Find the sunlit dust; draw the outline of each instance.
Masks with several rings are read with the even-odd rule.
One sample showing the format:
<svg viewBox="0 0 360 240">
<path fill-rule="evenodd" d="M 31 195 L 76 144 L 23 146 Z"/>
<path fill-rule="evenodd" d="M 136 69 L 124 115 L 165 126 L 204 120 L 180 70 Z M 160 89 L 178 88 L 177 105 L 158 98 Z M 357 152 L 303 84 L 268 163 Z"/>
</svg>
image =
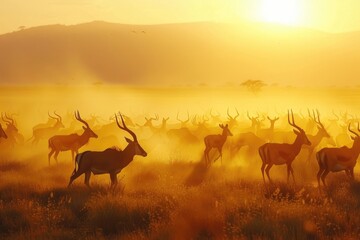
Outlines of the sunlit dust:
<svg viewBox="0 0 360 240">
<path fill-rule="evenodd" d="M 299 1 L 297 0 L 263 0 L 262 2 L 260 16 L 260 20 L 268 22 L 278 23 L 288 25 L 298 25 L 300 22 L 300 10 Z"/>
</svg>

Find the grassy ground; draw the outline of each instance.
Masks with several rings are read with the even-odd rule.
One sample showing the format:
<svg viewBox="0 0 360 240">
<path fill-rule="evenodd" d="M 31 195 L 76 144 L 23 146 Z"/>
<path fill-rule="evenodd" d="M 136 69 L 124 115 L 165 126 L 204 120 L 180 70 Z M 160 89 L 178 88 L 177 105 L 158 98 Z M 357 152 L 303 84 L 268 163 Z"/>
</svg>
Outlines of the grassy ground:
<svg viewBox="0 0 360 240">
<path fill-rule="evenodd" d="M 119 174 L 120 186 L 114 191 L 109 190 L 109 176 L 91 176 L 92 189 L 87 189 L 83 183 L 83 177 L 79 178 L 71 188 L 65 188 L 74 164 L 68 162 L 50 166 L 34 164 L 37 157 L 23 161 L 16 159 L 2 160 L 0 164 L 0 238 L 7 239 L 181 239 L 360 239 L 360 182 L 348 182 L 344 174 L 333 174 L 328 177 L 329 188 L 320 192 L 311 182 L 299 180 L 297 184 L 286 184 L 282 169 L 274 169 L 275 185 L 263 185 L 258 165 L 251 178 L 248 168 L 232 167 L 226 162 L 222 165 L 218 162 L 207 169 L 197 162 L 180 161 L 156 162 L 152 159 L 137 159 L 123 172 Z"/>
</svg>

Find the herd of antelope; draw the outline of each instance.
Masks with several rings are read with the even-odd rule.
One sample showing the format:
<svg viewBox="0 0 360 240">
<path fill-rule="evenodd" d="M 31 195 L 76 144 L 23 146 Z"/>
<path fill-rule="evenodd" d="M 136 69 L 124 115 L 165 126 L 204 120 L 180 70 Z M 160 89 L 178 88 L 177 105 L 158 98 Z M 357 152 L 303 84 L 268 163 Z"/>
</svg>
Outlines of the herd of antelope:
<svg viewBox="0 0 360 240">
<path fill-rule="evenodd" d="M 177 123 L 169 130 L 168 117 L 164 118 L 159 126 L 155 126 L 153 122 L 159 120 L 159 116 L 145 118 L 145 124 L 136 124 L 128 115 L 116 114 L 111 118 L 111 122 L 103 125 L 95 125 L 99 118 L 95 116 L 85 121 L 77 110 L 74 115 L 76 122 L 72 122 L 68 134 L 61 134 L 65 127 L 61 116 L 57 113 L 52 114 L 48 113 L 48 122 L 35 125 L 32 130 L 32 136 L 26 142 L 18 130 L 14 115 L 2 114 L 1 118 L 5 127 L 0 122 L 0 150 L 11 149 L 17 145 L 22 145 L 28 142 L 33 145 L 46 140 L 49 148 L 48 159 L 49 166 L 52 156 L 57 163 L 59 152 L 70 151 L 75 164 L 75 168 L 70 178 L 69 186 L 78 177 L 85 173 L 85 183 L 88 187 L 91 174 L 110 174 L 111 186 L 115 187 L 117 183 L 117 174 L 130 163 L 136 155 L 145 157 L 148 153 L 142 148 L 135 133 L 128 126 L 151 137 L 142 139 L 151 150 L 157 142 L 159 138 L 168 139 L 162 143 L 172 143 L 177 148 L 189 145 L 193 146 L 204 144 L 204 164 L 208 167 L 220 157 L 222 163 L 224 145 L 227 152 L 231 158 L 243 147 L 247 147 L 249 154 L 258 154 L 262 160 L 261 173 L 265 184 L 265 174 L 271 184 L 270 169 L 275 165 L 287 165 L 287 181 L 289 182 L 290 174 L 295 184 L 294 171 L 292 167 L 292 163 L 303 149 L 308 152 L 307 161 L 316 158 L 319 168 L 317 175 L 318 187 L 322 184 L 326 186 L 325 179 L 329 172 L 345 171 L 346 175 L 353 179 L 356 162 L 360 152 L 360 126 L 357 122 L 357 131 L 352 129 L 352 125 L 359 120 L 346 113 L 338 115 L 333 112 L 334 118 L 328 120 L 329 126 L 325 127 L 321 121 L 319 111 L 308 111 L 308 117 L 301 114 L 294 115 L 292 110 L 288 111 L 286 115 L 279 115 L 272 118 L 265 113 L 252 116 L 247 111 L 246 118 L 252 122 L 250 126 L 239 118 L 240 114 L 236 108 L 236 115 L 231 115 L 228 108 L 226 121 L 220 114 L 215 114 L 211 111 L 203 116 L 194 115 L 190 123 L 190 115 L 187 111 L 187 118 L 182 120 L 178 113 L 176 117 Z M 120 129 L 131 135 L 132 139 L 126 138 L 127 146 L 122 150 L 115 147 L 108 148 L 103 151 L 86 151 L 79 154 L 79 149 L 88 143 L 92 137 L 95 141 L 108 142 L 116 141 L 116 129 Z M 77 122 L 82 124 L 82 133 L 73 133 Z M 214 148 L 219 153 L 217 158 L 210 157 L 210 151 Z M 276 122 L 282 122 L 283 128 L 275 128 Z M 296 123 L 295 118 L 305 126 L 305 130 Z M 263 128 L 264 122 L 269 120 L 269 127 Z M 292 127 L 292 133 L 285 128 Z M 221 128 L 222 134 L 217 134 Z M 332 129 L 332 133 L 329 132 L 328 128 Z M 235 131 L 240 133 L 233 135 Z"/>
</svg>

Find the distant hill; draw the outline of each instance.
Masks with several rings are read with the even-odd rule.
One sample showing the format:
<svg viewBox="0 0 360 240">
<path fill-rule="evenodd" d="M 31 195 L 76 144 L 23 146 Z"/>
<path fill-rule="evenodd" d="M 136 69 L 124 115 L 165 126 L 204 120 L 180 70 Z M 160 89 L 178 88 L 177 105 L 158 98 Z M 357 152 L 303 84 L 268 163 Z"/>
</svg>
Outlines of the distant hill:
<svg viewBox="0 0 360 240">
<path fill-rule="evenodd" d="M 56 25 L 36 27 L 2 35 L 0 35 L 0 84 L 24 84 L 39 83 L 56 84 L 79 83 L 116 83 L 128 85 L 175 85 L 200 84 L 217 85 L 229 82 L 237 84 L 248 79 L 260 79 L 266 82 L 287 85 L 358 85 L 360 80 L 360 32 L 332 34 L 306 29 L 265 24 L 249 24 L 192 23 L 155 25 L 129 25 L 100 22 L 93 22 L 70 26 Z"/>
</svg>

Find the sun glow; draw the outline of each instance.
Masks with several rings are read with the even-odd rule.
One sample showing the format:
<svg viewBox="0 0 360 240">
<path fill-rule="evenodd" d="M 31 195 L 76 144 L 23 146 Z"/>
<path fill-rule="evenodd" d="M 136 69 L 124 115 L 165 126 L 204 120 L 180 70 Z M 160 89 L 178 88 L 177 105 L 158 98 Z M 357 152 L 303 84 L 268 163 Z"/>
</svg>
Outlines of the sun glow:
<svg viewBox="0 0 360 240">
<path fill-rule="evenodd" d="M 263 21 L 283 24 L 290 25 L 298 25 L 300 21 L 300 10 L 299 1 L 297 0 L 263 0 L 261 6 L 260 16 L 260 20 Z"/>
</svg>

